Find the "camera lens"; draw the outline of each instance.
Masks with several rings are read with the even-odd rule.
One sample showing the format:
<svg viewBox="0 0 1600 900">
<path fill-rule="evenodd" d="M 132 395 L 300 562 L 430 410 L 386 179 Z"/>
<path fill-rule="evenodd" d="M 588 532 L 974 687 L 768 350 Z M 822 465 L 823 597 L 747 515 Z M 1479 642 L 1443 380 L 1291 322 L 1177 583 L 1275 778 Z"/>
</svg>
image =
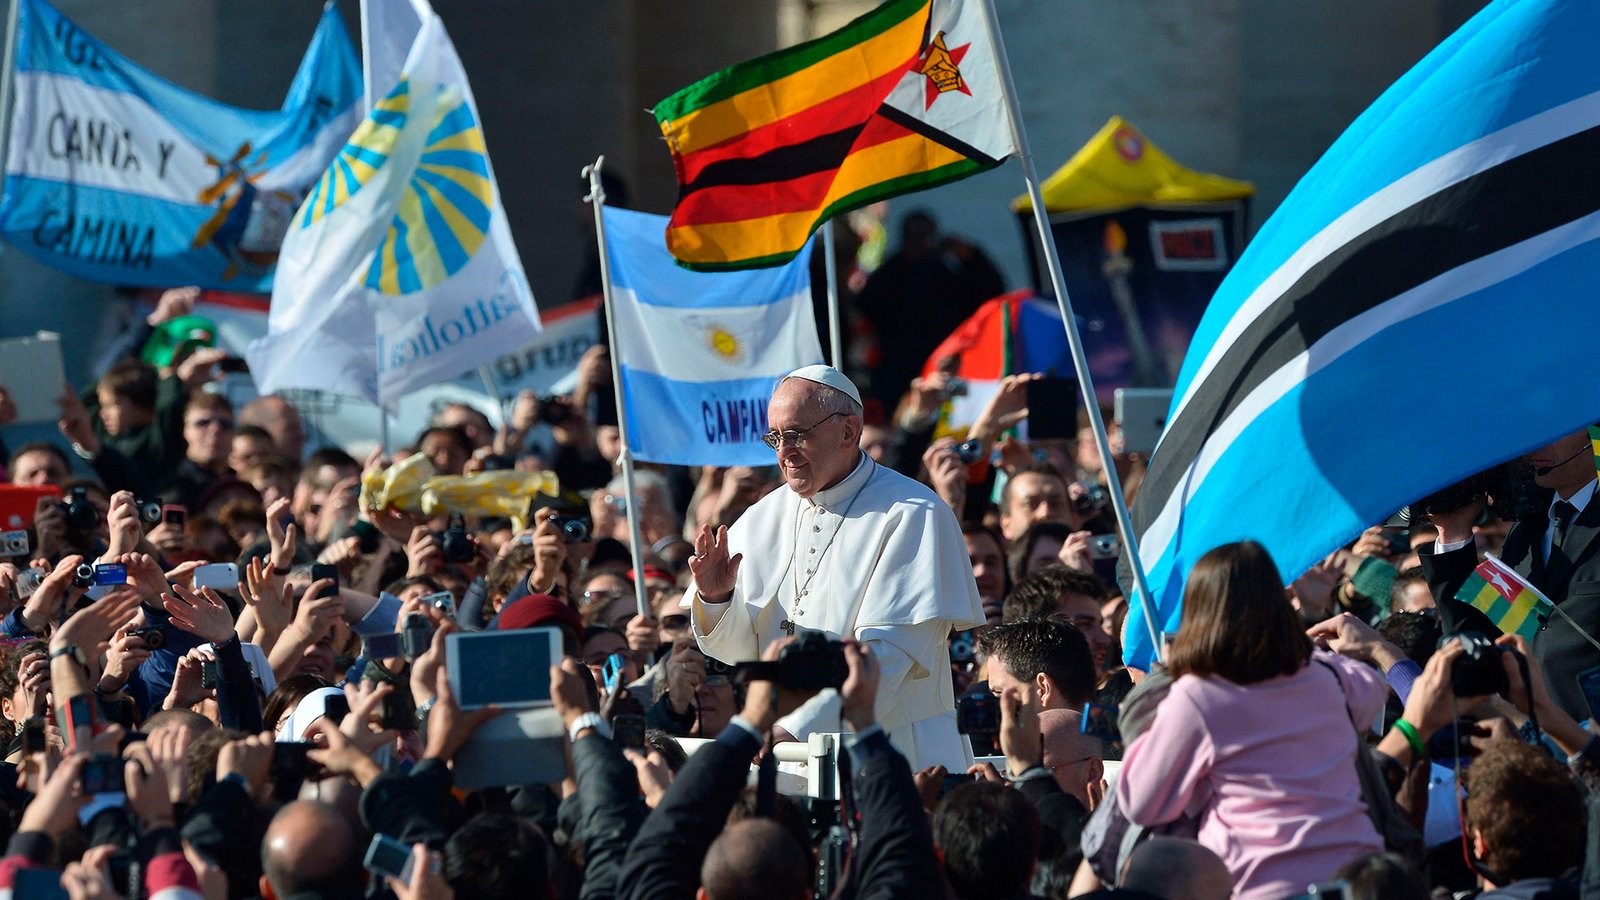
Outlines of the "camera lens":
<svg viewBox="0 0 1600 900">
<path fill-rule="evenodd" d="M 578 518 L 567 518 L 559 522 L 559 526 L 565 541 L 571 543 L 581 543 L 589 540 L 591 533 L 588 523 Z"/>
<path fill-rule="evenodd" d="M 95 571 L 94 566 L 90 563 L 82 563 L 75 568 L 73 584 L 78 587 L 87 587 L 93 584 Z"/>
<path fill-rule="evenodd" d="M 162 505 L 156 501 L 137 501 L 139 516 L 142 522 L 147 525 L 155 525 L 161 521 Z"/>
</svg>

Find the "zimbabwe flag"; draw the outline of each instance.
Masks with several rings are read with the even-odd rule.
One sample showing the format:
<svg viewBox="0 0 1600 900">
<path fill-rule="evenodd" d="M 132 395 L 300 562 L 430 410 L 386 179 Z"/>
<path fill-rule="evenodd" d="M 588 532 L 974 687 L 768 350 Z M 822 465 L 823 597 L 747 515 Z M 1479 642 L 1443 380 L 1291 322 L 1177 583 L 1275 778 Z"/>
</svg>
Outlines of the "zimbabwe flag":
<svg viewBox="0 0 1600 900">
<path fill-rule="evenodd" d="M 1520 634 L 1531 641 L 1541 627 L 1553 604 L 1508 566 L 1493 556 L 1489 556 L 1474 569 L 1454 599 L 1480 609 L 1504 634 Z"/>
<path fill-rule="evenodd" d="M 663 99 L 653 110 L 673 156 L 681 193 L 666 232 L 667 247 L 682 266 L 701 270 L 744 269 L 782 264 L 795 256 L 819 225 L 838 213 L 975 174 L 996 165 L 1015 152 L 984 0 L 889 0 L 835 33 L 720 71 Z"/>
</svg>

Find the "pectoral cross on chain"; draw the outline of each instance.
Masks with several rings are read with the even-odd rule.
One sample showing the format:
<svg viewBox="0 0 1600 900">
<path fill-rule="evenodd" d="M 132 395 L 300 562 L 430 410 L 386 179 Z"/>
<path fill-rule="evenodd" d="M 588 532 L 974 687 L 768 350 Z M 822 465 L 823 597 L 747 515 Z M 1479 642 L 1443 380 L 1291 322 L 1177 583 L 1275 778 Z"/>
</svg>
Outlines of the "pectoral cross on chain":
<svg viewBox="0 0 1600 900">
<path fill-rule="evenodd" d="M 786 618 L 780 622 L 780 628 L 784 629 L 787 635 L 792 636 L 795 634 L 796 623 Z"/>
</svg>

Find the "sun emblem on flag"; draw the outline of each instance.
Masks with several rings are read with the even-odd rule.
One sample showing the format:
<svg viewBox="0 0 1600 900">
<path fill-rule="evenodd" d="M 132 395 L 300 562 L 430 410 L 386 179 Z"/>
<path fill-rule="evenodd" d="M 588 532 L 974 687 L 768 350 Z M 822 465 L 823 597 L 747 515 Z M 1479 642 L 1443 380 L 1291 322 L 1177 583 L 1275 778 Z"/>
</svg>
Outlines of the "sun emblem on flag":
<svg viewBox="0 0 1600 900">
<path fill-rule="evenodd" d="M 494 193 L 484 139 L 470 104 L 458 90 L 448 88 L 441 92 L 436 120 L 395 216 L 367 272 L 366 287 L 390 295 L 407 294 L 433 287 L 465 267 L 487 237 L 494 209 Z"/>
<path fill-rule="evenodd" d="M 741 364 L 745 358 L 745 347 L 738 337 L 722 325 L 714 324 L 708 327 L 706 333 L 706 340 L 708 348 L 722 361 L 732 364 Z"/>
<path fill-rule="evenodd" d="M 951 49 L 946 46 L 944 31 L 940 31 L 924 51 L 922 64 L 917 71 L 927 78 L 925 108 L 930 108 L 938 97 L 950 91 L 959 91 L 971 97 L 971 92 L 960 72 L 959 65 L 970 47 L 970 43 Z"/>
<path fill-rule="evenodd" d="M 402 79 L 390 93 L 376 104 L 372 112 L 351 136 L 309 194 L 302 207 L 299 224 L 302 229 L 312 225 L 347 201 L 384 165 L 400 136 L 409 112 L 409 79 Z"/>
</svg>

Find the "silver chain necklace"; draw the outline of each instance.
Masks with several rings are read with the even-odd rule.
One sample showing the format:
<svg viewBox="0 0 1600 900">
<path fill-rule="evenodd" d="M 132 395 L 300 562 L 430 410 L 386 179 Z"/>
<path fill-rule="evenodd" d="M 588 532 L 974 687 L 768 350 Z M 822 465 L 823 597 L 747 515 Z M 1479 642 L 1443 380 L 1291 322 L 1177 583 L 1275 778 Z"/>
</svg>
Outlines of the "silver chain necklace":
<svg viewBox="0 0 1600 900">
<path fill-rule="evenodd" d="M 862 485 L 856 490 L 840 515 L 840 520 L 819 553 L 812 569 L 808 572 L 804 581 L 800 581 L 799 570 L 800 566 L 798 556 L 801 516 L 804 510 L 803 506 L 797 508 L 792 555 L 797 590 L 795 596 L 794 604 L 798 606 L 803 598 L 807 596 L 809 585 L 821 567 L 822 562 L 841 530 L 845 521 L 859 498 L 875 476 L 878 466 L 869 456 L 865 459 L 872 467 Z M 780 625 L 791 636 L 794 632 L 795 623 L 786 618 Z"/>
</svg>

